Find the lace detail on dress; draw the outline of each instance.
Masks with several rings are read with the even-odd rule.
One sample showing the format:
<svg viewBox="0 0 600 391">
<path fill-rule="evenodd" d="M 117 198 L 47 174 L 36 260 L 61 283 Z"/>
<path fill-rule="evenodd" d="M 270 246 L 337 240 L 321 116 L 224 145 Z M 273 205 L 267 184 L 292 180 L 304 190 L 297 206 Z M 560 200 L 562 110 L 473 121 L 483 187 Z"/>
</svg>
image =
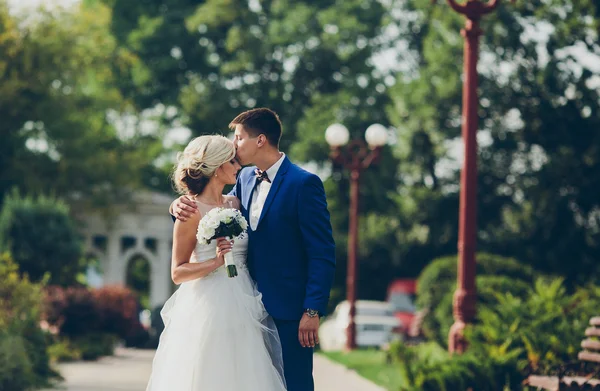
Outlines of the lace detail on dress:
<svg viewBox="0 0 600 391">
<path fill-rule="evenodd" d="M 246 263 L 248 244 L 248 235 L 246 231 L 238 237 L 234 239 L 234 243 L 232 251 L 235 264 L 239 271 L 242 270 L 248 270 Z M 203 262 L 215 258 L 217 248 L 216 241 L 212 241 L 210 244 L 203 244 L 198 242 L 192 254 L 191 262 Z M 229 207 L 236 208 L 239 204 L 239 200 L 236 198 L 227 197 L 227 202 L 220 206 L 212 206 L 203 204 L 200 202 L 196 201 L 202 216 L 212 209 L 219 207 Z M 209 273 L 205 278 L 220 274 L 226 276 L 225 268 L 222 266 Z"/>
</svg>

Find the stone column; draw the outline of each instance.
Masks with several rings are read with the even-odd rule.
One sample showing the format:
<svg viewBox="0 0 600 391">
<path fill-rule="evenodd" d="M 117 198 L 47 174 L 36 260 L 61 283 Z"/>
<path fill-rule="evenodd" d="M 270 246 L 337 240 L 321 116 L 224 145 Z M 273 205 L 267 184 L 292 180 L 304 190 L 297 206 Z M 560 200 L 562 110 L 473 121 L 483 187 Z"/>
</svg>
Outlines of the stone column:
<svg viewBox="0 0 600 391">
<path fill-rule="evenodd" d="M 107 252 L 106 259 L 103 266 L 105 267 L 104 272 L 104 281 L 106 285 L 113 285 L 114 284 L 125 285 L 126 276 L 125 275 L 126 268 L 123 264 L 124 260 L 121 259 L 120 242 L 120 235 L 116 232 L 111 232 L 108 237 Z"/>
</svg>

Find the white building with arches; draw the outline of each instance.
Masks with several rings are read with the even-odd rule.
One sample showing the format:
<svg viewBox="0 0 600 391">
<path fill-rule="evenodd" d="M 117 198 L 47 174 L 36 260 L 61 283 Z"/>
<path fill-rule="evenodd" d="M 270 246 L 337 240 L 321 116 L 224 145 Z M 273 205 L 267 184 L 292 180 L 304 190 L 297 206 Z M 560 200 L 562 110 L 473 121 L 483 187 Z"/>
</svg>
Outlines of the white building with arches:
<svg viewBox="0 0 600 391">
<path fill-rule="evenodd" d="M 113 217 L 108 218 L 98 213 L 87 214 L 82 218 L 83 224 L 82 233 L 85 239 L 86 254 L 92 256 L 100 262 L 100 285 L 126 285 L 128 266 L 133 260 L 141 258 L 148 262 L 149 268 L 149 292 L 151 309 L 161 305 L 167 300 L 174 290 L 170 272 L 173 222 L 168 212 L 168 207 L 173 200 L 173 196 L 157 193 L 138 193 L 130 204 L 117 207 L 117 211 Z"/>
</svg>

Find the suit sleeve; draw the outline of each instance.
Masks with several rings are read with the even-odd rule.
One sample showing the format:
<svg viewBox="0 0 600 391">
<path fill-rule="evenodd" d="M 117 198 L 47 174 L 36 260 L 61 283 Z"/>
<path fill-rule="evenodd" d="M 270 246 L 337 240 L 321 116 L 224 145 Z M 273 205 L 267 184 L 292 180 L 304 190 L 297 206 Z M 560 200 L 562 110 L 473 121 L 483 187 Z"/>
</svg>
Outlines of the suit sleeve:
<svg viewBox="0 0 600 391">
<path fill-rule="evenodd" d="M 172 207 L 174 202 L 175 202 L 175 200 L 173 201 L 172 202 L 169 207 L 169 214 L 173 222 L 174 223 L 175 223 L 177 219 L 176 218 L 172 213 L 171 211 L 171 207 Z"/>
<path fill-rule="evenodd" d="M 238 194 L 240 194 L 239 189 L 238 190 L 240 183 L 240 177 L 241 175 L 238 175 L 235 186 L 232 189 L 228 194 L 229 196 L 233 196 L 237 198 L 238 198 Z M 239 173 L 241 174 L 241 172 Z"/>
<path fill-rule="evenodd" d="M 300 230 L 308 258 L 308 277 L 304 307 L 317 310 L 324 315 L 326 311 L 335 270 L 335 247 L 324 188 L 320 179 L 315 175 L 309 175 L 303 184 L 299 196 L 299 214 Z"/>
<path fill-rule="evenodd" d="M 239 199 L 241 198 L 241 182 L 243 174 L 245 169 L 241 169 L 237 177 L 235 186 L 232 189 L 228 194 L 229 196 L 233 196 Z"/>
</svg>

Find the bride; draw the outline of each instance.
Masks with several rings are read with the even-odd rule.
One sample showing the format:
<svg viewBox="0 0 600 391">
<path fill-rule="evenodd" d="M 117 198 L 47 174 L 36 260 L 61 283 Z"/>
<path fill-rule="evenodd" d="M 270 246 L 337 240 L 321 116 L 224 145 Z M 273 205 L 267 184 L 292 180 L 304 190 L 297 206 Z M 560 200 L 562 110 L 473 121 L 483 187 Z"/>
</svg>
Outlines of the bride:
<svg viewBox="0 0 600 391">
<path fill-rule="evenodd" d="M 199 212 L 185 222 L 177 220 L 174 225 L 171 273 L 173 281 L 180 286 L 164 305 L 161 315 L 165 325 L 154 360 L 147 391 L 282 391 L 286 389 L 283 374 L 283 363 L 277 331 L 272 320 L 265 311 L 260 295 L 249 275 L 246 265 L 248 238 L 244 233 L 231 243 L 225 240 L 214 241 L 207 245 L 198 243 L 196 236 L 200 220 L 207 212 L 216 207 L 239 208 L 238 198 L 222 195 L 224 186 L 236 183 L 236 175 L 241 168 L 235 158 L 236 151 L 232 142 L 223 136 L 203 136 L 193 139 L 178 158 L 173 180 L 178 190 L 194 196 Z M 238 277 L 229 278 L 224 268 L 224 255 L 231 250 L 238 272 Z"/>
</svg>

